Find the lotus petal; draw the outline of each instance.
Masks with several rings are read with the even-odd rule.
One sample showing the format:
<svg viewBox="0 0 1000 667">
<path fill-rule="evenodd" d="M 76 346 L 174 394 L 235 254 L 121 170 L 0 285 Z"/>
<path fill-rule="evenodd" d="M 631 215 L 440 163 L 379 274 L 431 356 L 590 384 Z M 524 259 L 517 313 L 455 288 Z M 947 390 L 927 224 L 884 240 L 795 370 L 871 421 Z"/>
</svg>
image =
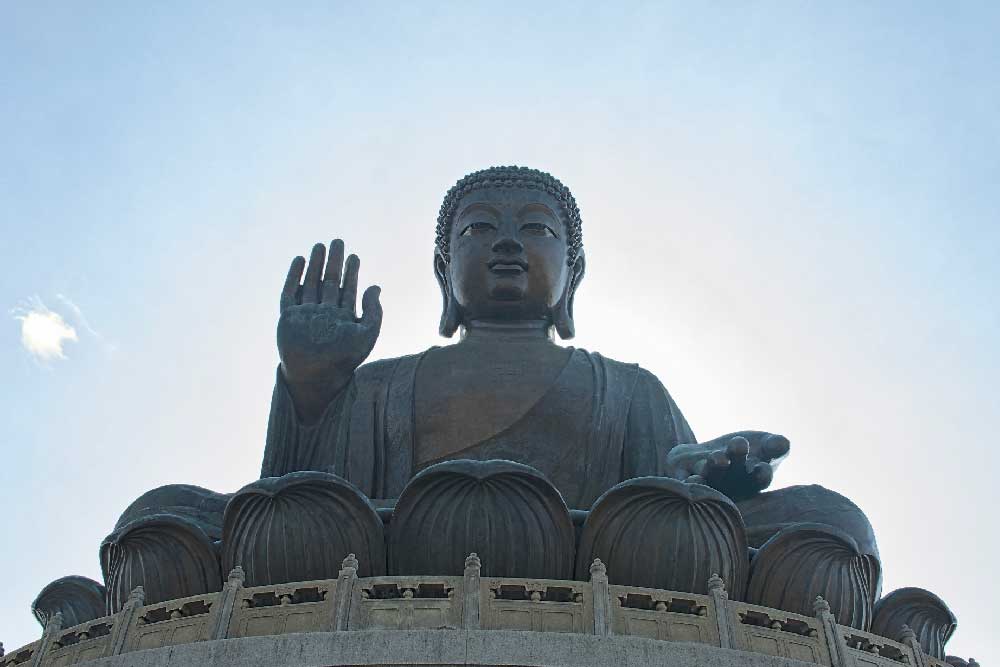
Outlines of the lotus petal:
<svg viewBox="0 0 1000 667">
<path fill-rule="evenodd" d="M 385 553 L 382 523 L 369 499 L 354 485 L 335 475 L 323 472 L 293 472 L 280 477 L 264 478 L 247 485 L 234 494 L 224 513 L 222 553 L 223 570 L 228 571 L 238 565 L 244 569 L 247 587 L 289 582 L 336 578 L 344 558 L 350 553 L 356 554 L 359 564 L 359 576 L 377 576 L 385 573 Z"/>
<path fill-rule="evenodd" d="M 825 524 L 803 523 L 783 528 L 761 546 L 753 559 L 747 595 L 748 602 L 804 615 L 812 615 L 815 598 L 820 595 L 830 604 L 831 611 L 839 624 L 867 631 L 871 625 L 873 605 L 880 576 L 880 562 L 876 556 L 862 552 L 853 538 L 844 531 Z"/>
<path fill-rule="evenodd" d="M 396 575 L 412 575 L 461 573 L 465 557 L 472 552 L 480 554 L 483 576 L 565 579 L 572 578 L 575 535 L 569 511 L 560 494 L 542 473 L 529 466 L 505 460 L 452 460 L 428 467 L 414 477 L 399 496 L 389 527 L 389 572 Z"/>
<path fill-rule="evenodd" d="M 32 613 L 44 629 L 52 615 L 58 612 L 62 614 L 63 627 L 71 627 L 107 615 L 106 590 L 102 584 L 86 577 L 73 575 L 60 578 L 45 586 L 32 603 Z"/>
<path fill-rule="evenodd" d="M 611 583 L 697 593 L 708 593 L 708 581 L 713 574 L 721 576 L 732 599 L 741 600 L 746 586 L 749 556 L 743 520 L 734 503 L 722 494 L 709 487 L 660 477 L 640 477 L 620 483 L 596 500 L 583 527 L 576 562 L 577 579 L 585 579 L 594 558 L 600 558 L 606 565 Z"/>
</svg>

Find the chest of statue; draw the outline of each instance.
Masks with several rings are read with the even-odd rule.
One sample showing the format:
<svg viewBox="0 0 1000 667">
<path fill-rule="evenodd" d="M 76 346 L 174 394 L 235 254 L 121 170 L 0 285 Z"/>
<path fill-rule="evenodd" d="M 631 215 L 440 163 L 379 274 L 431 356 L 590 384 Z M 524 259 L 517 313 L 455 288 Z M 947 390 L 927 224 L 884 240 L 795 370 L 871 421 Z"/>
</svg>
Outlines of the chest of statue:
<svg viewBox="0 0 1000 667">
<path fill-rule="evenodd" d="M 579 428 L 579 419 L 588 412 L 590 389 L 579 379 L 567 383 L 565 376 L 574 350 L 549 344 L 517 343 L 490 346 L 465 343 L 428 352 L 416 374 L 414 402 L 415 447 L 414 462 L 417 468 L 448 458 L 481 458 L 470 454 L 469 450 L 515 438 L 519 440 L 537 434 L 538 443 L 520 448 L 517 460 L 534 465 L 544 449 L 551 450 L 553 445 L 544 443 L 545 432 L 571 433 Z"/>
</svg>

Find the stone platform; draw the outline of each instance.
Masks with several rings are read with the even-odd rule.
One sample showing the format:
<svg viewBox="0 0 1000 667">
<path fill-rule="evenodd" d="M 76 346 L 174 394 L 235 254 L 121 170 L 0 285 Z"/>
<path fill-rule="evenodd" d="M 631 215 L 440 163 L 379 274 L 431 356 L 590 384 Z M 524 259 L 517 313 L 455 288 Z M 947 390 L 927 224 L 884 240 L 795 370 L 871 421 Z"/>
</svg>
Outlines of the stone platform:
<svg viewBox="0 0 1000 667">
<path fill-rule="evenodd" d="M 39 641 L 0 658 L 0 667 L 60 667 L 78 664 L 117 666 L 146 665 L 494 665 L 555 666 L 640 665 L 768 666 L 813 664 L 829 667 L 951 667 L 923 653 L 913 633 L 902 643 L 837 624 L 824 600 L 818 598 L 814 617 L 728 600 L 722 580 L 713 576 L 706 595 L 610 584 L 603 563 L 594 561 L 589 581 L 517 579 L 481 576 L 479 559 L 471 555 L 461 576 L 358 577 L 354 558 L 346 559 L 337 579 L 244 587 L 242 569 L 235 568 L 220 592 L 146 605 L 141 587 L 134 591 L 120 612 L 63 629 L 59 613 L 51 619 Z"/>
<path fill-rule="evenodd" d="M 675 667 L 686 666 L 713 667 L 805 667 L 808 663 L 781 657 L 730 650 L 689 642 L 665 642 L 635 637 L 601 637 L 573 634 L 548 634 L 526 631 L 442 630 L 383 631 L 359 631 L 314 633 L 222 640 L 134 652 L 87 662 L 94 667 L 200 667 L 206 665 L 226 667 L 319 667 L 376 665 L 411 666 L 462 665 L 544 667 Z"/>
</svg>

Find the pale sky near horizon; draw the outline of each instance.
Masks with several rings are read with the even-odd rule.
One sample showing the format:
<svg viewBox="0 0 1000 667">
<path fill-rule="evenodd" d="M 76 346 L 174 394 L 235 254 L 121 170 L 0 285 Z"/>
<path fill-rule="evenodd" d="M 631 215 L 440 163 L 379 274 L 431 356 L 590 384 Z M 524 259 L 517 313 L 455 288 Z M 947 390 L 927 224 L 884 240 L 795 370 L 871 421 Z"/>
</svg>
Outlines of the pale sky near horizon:
<svg viewBox="0 0 1000 667">
<path fill-rule="evenodd" d="M 440 300 L 431 269 L 434 221 L 443 192 L 468 171 L 495 164 L 522 164 L 550 171 L 573 189 L 582 212 L 588 268 L 577 302 L 577 346 L 649 368 L 664 382 L 702 440 L 750 427 L 784 433 L 793 444 L 774 486 L 819 483 L 852 497 L 871 517 L 882 553 L 885 592 L 904 586 L 927 587 L 948 602 L 960 621 L 947 652 L 999 665 L 993 596 L 998 538 L 995 428 L 998 423 L 1000 176 L 1000 5 L 988 3 L 602 3 L 299 3 L 279 9 L 256 3 L 6 3 L 0 6 L 0 322 L 2 458 L 0 465 L 0 639 L 9 652 L 40 636 L 29 604 L 46 582 L 71 573 L 99 579 L 98 546 L 128 502 L 154 486 L 183 481 L 230 493 L 258 476 L 276 357 L 274 339 L 279 292 L 290 258 L 338 235 L 362 257 L 361 282 L 381 284 L 386 319 L 372 358 L 397 356 L 435 345 Z"/>
</svg>

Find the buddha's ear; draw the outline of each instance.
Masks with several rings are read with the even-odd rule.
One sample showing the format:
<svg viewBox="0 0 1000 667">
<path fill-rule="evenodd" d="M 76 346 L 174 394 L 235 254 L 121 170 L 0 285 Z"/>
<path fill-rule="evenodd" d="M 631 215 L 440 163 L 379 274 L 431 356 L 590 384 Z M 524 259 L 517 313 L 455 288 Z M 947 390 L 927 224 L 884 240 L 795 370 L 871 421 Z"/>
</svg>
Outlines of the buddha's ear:
<svg viewBox="0 0 1000 667">
<path fill-rule="evenodd" d="M 452 290 L 449 277 L 448 262 L 438 251 L 434 253 L 434 272 L 441 291 L 443 302 L 439 330 L 439 334 L 449 339 L 456 332 L 461 322 L 461 315 L 459 307 Z"/>
<path fill-rule="evenodd" d="M 586 263 L 582 248 L 578 254 L 568 273 L 567 284 L 559 301 L 553 308 L 552 315 L 552 321 L 561 339 L 566 340 L 572 339 L 575 335 L 575 325 L 573 317 L 573 306 L 576 291 L 582 281 L 585 271 Z"/>
</svg>

